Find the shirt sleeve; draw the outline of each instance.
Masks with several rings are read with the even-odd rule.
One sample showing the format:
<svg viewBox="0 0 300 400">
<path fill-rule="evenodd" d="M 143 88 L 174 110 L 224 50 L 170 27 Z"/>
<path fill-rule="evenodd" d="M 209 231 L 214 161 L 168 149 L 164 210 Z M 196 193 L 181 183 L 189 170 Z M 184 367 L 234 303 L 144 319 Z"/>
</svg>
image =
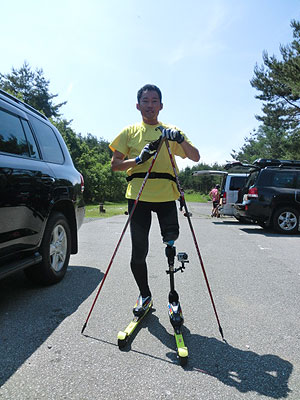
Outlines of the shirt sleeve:
<svg viewBox="0 0 300 400">
<path fill-rule="evenodd" d="M 128 144 L 128 130 L 125 128 L 109 145 L 109 147 L 113 152 L 118 151 L 127 156 L 129 151 Z"/>
</svg>

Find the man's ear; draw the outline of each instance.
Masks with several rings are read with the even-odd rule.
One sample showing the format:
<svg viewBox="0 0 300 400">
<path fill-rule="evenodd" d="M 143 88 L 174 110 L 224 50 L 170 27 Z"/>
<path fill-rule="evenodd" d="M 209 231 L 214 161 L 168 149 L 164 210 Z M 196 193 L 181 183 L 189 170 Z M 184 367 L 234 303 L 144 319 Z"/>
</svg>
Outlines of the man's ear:
<svg viewBox="0 0 300 400">
<path fill-rule="evenodd" d="M 163 109 L 163 103 L 161 103 L 160 111 L 161 110 Z"/>
<path fill-rule="evenodd" d="M 141 111 L 140 110 L 140 106 L 138 102 L 136 105 L 137 110 Z"/>
</svg>

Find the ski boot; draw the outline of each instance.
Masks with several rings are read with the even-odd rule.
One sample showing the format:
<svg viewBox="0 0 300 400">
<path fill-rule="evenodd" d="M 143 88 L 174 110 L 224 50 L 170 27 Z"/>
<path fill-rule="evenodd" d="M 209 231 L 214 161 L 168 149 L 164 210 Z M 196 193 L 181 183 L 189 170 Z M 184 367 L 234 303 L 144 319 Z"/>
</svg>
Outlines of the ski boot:
<svg viewBox="0 0 300 400">
<path fill-rule="evenodd" d="M 133 307 L 133 312 L 134 316 L 138 317 L 142 317 L 149 307 L 152 301 L 151 295 L 144 298 L 140 295 L 139 296 L 136 303 L 134 309 Z"/>
<path fill-rule="evenodd" d="M 133 310 L 134 317 L 127 327 L 126 327 L 124 331 L 119 331 L 118 336 L 118 345 L 119 349 L 121 349 L 125 347 L 134 331 L 146 315 L 151 309 L 153 305 L 153 301 L 151 296 L 144 298 L 140 295 L 137 300 L 137 301 Z"/>
</svg>

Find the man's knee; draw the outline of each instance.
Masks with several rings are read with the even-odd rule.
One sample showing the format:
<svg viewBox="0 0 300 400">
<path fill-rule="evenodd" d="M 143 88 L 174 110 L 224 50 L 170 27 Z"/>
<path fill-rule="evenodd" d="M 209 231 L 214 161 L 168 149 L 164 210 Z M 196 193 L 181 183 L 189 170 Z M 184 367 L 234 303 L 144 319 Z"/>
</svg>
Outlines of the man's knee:
<svg viewBox="0 0 300 400">
<path fill-rule="evenodd" d="M 178 238 L 179 234 L 179 227 L 176 227 L 174 226 L 164 230 L 164 232 L 162 232 L 163 242 L 165 242 L 166 243 L 170 241 L 174 241 Z"/>
</svg>

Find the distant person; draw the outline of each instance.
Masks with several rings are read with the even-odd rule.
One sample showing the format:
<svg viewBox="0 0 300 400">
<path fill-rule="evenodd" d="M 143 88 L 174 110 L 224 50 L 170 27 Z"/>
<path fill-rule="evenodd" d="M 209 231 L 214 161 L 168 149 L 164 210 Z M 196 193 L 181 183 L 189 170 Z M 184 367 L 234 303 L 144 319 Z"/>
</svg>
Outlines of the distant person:
<svg viewBox="0 0 300 400">
<path fill-rule="evenodd" d="M 210 192 L 209 195 L 212 201 L 212 210 L 211 217 L 215 217 L 219 218 L 220 216 L 219 210 L 220 194 L 219 192 L 220 186 L 218 183 Z"/>
<path fill-rule="evenodd" d="M 128 201 L 128 212 L 130 213 L 147 172 L 151 164 L 151 157 L 156 153 L 150 150 L 150 143 L 159 139 L 161 135 L 170 141 L 169 145 L 173 154 L 197 162 L 200 157 L 198 150 L 194 147 L 185 134 L 176 128 L 158 121 L 158 114 L 163 109 L 161 90 L 155 85 L 145 85 L 138 91 L 136 108 L 141 112 L 142 122 L 126 127 L 112 142 L 109 147 L 113 152 L 111 164 L 113 171 L 126 171 L 128 183 L 126 194 Z M 131 263 L 131 269 L 139 290 L 139 295 L 133 310 L 134 316 L 141 316 L 152 302 L 152 295 L 148 283 L 148 276 L 146 260 L 149 246 L 149 234 L 151 223 L 151 215 L 153 211 L 157 214 L 162 237 L 164 243 L 173 243 L 178 238 L 179 230 L 176 202 L 180 195 L 176 185 L 174 174 L 167 148 L 164 144 L 159 153 L 131 220 L 130 226 L 132 246 Z"/>
</svg>

